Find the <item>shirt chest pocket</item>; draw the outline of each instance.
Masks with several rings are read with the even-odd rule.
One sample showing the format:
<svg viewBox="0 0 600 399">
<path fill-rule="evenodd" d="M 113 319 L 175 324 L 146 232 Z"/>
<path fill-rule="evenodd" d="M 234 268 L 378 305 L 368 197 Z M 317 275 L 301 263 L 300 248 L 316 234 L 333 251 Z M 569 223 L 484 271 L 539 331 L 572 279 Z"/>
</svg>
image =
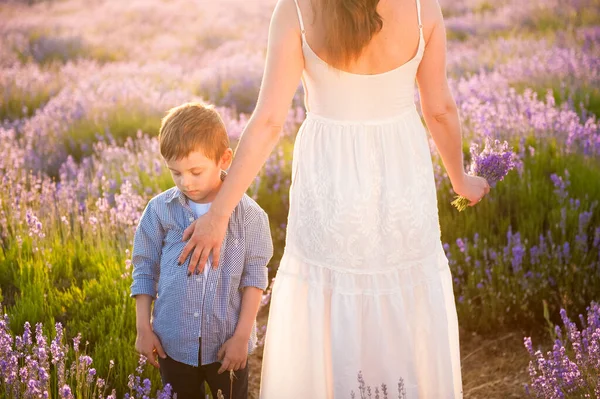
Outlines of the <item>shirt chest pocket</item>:
<svg viewBox="0 0 600 399">
<path fill-rule="evenodd" d="M 186 267 L 180 266 L 178 264 L 179 257 L 181 254 L 185 246 L 186 242 L 182 241 L 183 233 L 183 229 L 176 225 L 172 224 L 165 226 L 165 235 L 163 240 L 163 244 L 161 258 L 161 274 L 166 275 L 170 275 L 178 272 L 185 273 Z M 191 256 L 188 256 L 188 262 Z"/>
<path fill-rule="evenodd" d="M 184 229 L 176 224 L 168 224 L 163 227 L 165 231 L 164 241 L 163 244 L 163 248 L 177 244 L 181 244 L 185 245 L 186 244 L 182 241 Z"/>
<path fill-rule="evenodd" d="M 245 246 L 243 240 L 233 236 L 228 237 L 224 247 L 221 253 L 221 259 L 220 261 L 223 268 L 221 272 L 234 278 L 240 278 L 243 272 L 245 263 Z"/>
</svg>

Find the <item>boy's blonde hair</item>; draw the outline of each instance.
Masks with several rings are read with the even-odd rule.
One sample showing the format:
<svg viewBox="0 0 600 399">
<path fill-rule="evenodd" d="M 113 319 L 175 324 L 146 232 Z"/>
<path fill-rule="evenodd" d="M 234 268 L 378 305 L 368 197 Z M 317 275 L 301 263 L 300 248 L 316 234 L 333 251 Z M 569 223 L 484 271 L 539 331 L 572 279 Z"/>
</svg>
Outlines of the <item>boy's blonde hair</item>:
<svg viewBox="0 0 600 399">
<path fill-rule="evenodd" d="M 220 116 L 213 106 L 198 102 L 190 102 L 170 109 L 167 114 L 162 120 L 159 135 L 160 152 L 163 158 L 168 161 L 182 159 L 194 151 L 202 151 L 206 157 L 218 163 L 221 157 L 230 144 L 224 123 Z"/>
</svg>

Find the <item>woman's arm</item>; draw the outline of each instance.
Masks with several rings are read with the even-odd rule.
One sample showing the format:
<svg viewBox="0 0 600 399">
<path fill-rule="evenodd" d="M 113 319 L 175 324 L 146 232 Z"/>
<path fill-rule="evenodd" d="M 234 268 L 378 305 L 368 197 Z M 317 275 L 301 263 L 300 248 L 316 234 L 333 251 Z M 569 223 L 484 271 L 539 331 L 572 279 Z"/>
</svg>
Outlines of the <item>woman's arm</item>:
<svg viewBox="0 0 600 399">
<path fill-rule="evenodd" d="M 422 12 L 427 40 L 425 52 L 417 73 L 417 80 L 421 103 L 421 107 L 426 124 L 439 152 L 455 192 L 471 200 L 472 206 L 489 191 L 489 186 L 484 178 L 469 176 L 464 172 L 462 148 L 462 133 L 457 106 L 450 90 L 447 79 L 446 62 L 446 31 L 441 10 L 437 0 L 424 0 Z"/>
<path fill-rule="evenodd" d="M 211 251 L 213 255 L 212 262 L 214 268 L 218 267 L 220 255 L 220 246 L 224 238 L 228 219 L 236 206 L 266 161 L 279 139 L 279 135 L 288 113 L 290 105 L 300 80 L 304 64 L 302 51 L 300 29 L 294 0 L 280 0 L 275 7 L 270 24 L 265 69 L 256 108 L 241 136 L 232 165 L 225 180 L 208 213 L 202 216 L 184 232 L 183 240 L 191 236 L 179 259 L 182 264 L 193 249 L 188 271 L 194 271 L 199 264 L 205 264 Z"/>
<path fill-rule="evenodd" d="M 427 37 L 426 49 L 418 70 L 417 79 L 422 112 L 429 131 L 438 149 L 452 184 L 461 181 L 464 173 L 461 137 L 461 129 L 457 107 L 448 84 L 446 66 L 446 32 L 440 6 L 435 0 L 423 1 L 423 7 L 424 21 L 430 26 L 425 26 Z"/>
</svg>

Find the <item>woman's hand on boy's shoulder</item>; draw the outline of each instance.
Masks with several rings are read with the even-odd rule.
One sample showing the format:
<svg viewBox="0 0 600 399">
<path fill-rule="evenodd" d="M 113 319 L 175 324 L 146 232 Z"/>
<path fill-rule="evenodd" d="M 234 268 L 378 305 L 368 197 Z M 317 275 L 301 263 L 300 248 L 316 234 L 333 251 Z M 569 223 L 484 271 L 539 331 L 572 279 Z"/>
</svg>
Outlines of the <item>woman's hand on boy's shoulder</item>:
<svg viewBox="0 0 600 399">
<path fill-rule="evenodd" d="M 218 373 L 220 374 L 226 371 L 236 371 L 246 367 L 248 350 L 248 340 L 238 336 L 234 335 L 224 343 L 218 352 L 217 357 L 222 363 Z"/>
<path fill-rule="evenodd" d="M 188 267 L 188 275 L 193 274 L 197 271 L 202 273 L 211 252 L 213 253 L 212 264 L 213 268 L 218 268 L 220 257 L 220 253 L 221 245 L 226 234 L 229 218 L 214 214 L 209 211 L 200 217 L 184 230 L 182 240 L 187 242 L 179 258 L 179 265 L 185 263 L 186 259 L 191 255 Z"/>
</svg>

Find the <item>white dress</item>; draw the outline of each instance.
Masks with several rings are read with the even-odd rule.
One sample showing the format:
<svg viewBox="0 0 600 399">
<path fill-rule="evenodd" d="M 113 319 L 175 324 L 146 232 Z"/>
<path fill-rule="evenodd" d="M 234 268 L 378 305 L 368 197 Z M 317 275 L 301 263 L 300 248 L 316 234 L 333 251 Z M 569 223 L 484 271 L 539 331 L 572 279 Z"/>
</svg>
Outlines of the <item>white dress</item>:
<svg viewBox="0 0 600 399">
<path fill-rule="evenodd" d="M 458 327 L 450 269 L 441 242 L 434 174 L 427 135 L 414 103 L 415 76 L 425 48 L 420 15 L 420 3 L 416 0 L 420 34 L 417 53 L 410 61 L 391 71 L 374 75 L 357 75 L 332 68 L 316 55 L 307 42 L 299 8 L 305 63 L 303 78 L 307 116 L 298 133 L 294 149 L 286 246 L 273 287 L 263 359 L 260 397 L 264 399 L 311 399 L 350 398 L 352 390 L 359 399 L 359 372 L 373 393 L 385 383 L 389 398 L 462 398 Z M 400 382 L 403 394 L 397 394 Z"/>
</svg>

